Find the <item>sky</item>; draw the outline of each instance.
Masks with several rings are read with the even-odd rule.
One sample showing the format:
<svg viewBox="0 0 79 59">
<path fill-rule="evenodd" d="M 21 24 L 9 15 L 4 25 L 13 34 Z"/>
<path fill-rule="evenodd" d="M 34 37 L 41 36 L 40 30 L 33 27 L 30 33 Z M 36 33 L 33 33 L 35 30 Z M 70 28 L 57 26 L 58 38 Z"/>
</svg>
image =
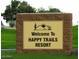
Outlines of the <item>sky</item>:
<svg viewBox="0 0 79 59">
<path fill-rule="evenodd" d="M 67 13 L 72 13 L 73 16 L 72 21 L 72 25 L 78 25 L 79 13 L 79 0 L 18 0 L 21 1 L 27 1 L 28 3 L 29 4 L 37 9 L 41 7 L 45 8 L 46 9 L 47 9 L 51 7 L 53 8 L 57 8 L 61 10 L 62 12 Z M 2 13 L 5 11 L 6 6 L 10 4 L 11 2 L 11 0 L 1 0 L 0 2 L 0 6 L 1 10 L 0 8 L 0 14 Z M 0 16 L 0 20 L 1 19 L 4 25 L 8 26 L 9 24 L 6 23 L 6 21 L 4 21 L 2 17 L 1 18 L 1 14 Z"/>
</svg>

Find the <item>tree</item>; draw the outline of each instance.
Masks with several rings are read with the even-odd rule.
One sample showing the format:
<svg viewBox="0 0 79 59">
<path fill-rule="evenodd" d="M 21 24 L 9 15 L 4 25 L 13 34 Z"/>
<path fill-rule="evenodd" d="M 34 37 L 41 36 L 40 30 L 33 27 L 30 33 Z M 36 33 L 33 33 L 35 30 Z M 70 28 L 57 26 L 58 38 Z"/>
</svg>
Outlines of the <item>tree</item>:
<svg viewBox="0 0 79 59">
<path fill-rule="evenodd" d="M 49 8 L 49 12 L 61 12 L 59 9 L 55 8 Z"/>
<path fill-rule="evenodd" d="M 47 11 L 45 9 L 41 7 L 42 8 L 38 8 L 37 12 L 40 13 L 45 13 Z"/>
<path fill-rule="evenodd" d="M 45 10 L 45 9 L 41 7 L 41 8 L 38 9 L 38 13 L 44 13 L 55 12 L 61 12 L 59 9 L 55 8 L 50 8 L 47 10 Z"/>
<path fill-rule="evenodd" d="M 21 13 L 35 13 L 36 12 L 35 8 L 31 7 L 28 3 L 27 5 L 27 2 L 23 1 L 19 6 L 18 8 L 18 12 Z"/>
<path fill-rule="evenodd" d="M 32 6 L 31 6 L 26 2 L 25 1 L 21 2 L 17 0 L 11 0 L 11 4 L 6 6 L 6 8 L 4 12 L 4 13 L 1 14 L 2 17 L 3 15 L 3 19 L 7 21 L 6 22 L 10 21 L 11 28 L 12 27 L 14 26 L 14 22 L 12 21 L 16 20 L 16 14 L 19 13 L 36 13 L 35 7 L 34 9 Z M 49 8 L 49 10 L 45 10 L 44 8 L 40 8 L 36 11 L 39 13 L 44 13 L 48 12 L 46 13 L 51 12 L 60 12 L 60 10 L 56 8 Z"/>
<path fill-rule="evenodd" d="M 10 26 L 12 24 L 13 27 L 13 21 L 16 20 L 16 14 L 19 13 L 35 13 L 36 12 L 35 8 L 34 8 L 31 6 L 26 2 L 25 1 L 21 2 L 17 0 L 12 0 L 11 3 L 11 5 L 7 5 L 5 10 L 4 13 L 1 14 L 2 17 L 3 15 L 3 19 L 7 21 L 5 22 L 11 21 Z"/>
<path fill-rule="evenodd" d="M 17 7 L 20 2 L 20 1 L 13 0 L 15 1 L 12 0 L 11 3 L 11 5 L 7 5 L 5 10 L 4 13 L 0 14 L 3 16 L 4 20 L 6 20 L 6 22 L 13 20 L 15 20 L 15 16 L 17 12 L 16 7 L 17 9 Z"/>
</svg>

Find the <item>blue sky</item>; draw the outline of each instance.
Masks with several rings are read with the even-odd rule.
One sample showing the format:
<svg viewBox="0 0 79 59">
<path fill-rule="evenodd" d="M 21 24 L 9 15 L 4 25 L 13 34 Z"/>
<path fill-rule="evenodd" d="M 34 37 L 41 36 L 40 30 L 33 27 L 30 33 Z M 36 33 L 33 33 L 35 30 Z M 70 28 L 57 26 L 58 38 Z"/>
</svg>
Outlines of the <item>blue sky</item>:
<svg viewBox="0 0 79 59">
<path fill-rule="evenodd" d="M 47 9 L 51 7 L 53 8 L 57 8 L 61 10 L 62 12 L 67 13 L 72 13 L 73 14 L 73 18 L 72 21 L 73 19 L 72 23 L 73 25 L 77 25 L 78 24 L 79 14 L 79 6 L 78 8 L 79 4 L 79 0 L 19 0 L 22 1 L 26 1 L 32 6 L 36 8 L 38 8 L 42 7 L 46 9 Z M 0 6 L 1 10 L 0 8 L 0 13 L 3 13 L 6 7 L 6 5 L 9 5 L 11 1 L 12 0 L 1 0 L 0 2 Z M 0 18 L 6 26 L 7 25 L 9 24 L 6 24 L 4 20 L 1 19 L 3 19 L 0 15 Z"/>
</svg>

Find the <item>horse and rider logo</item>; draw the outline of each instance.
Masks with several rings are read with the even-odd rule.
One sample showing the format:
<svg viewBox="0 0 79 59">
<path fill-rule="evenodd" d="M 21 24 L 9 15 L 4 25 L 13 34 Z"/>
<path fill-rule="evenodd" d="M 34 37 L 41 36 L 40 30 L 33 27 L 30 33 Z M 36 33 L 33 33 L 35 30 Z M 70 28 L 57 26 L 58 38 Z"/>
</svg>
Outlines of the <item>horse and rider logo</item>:
<svg viewBox="0 0 79 59">
<path fill-rule="evenodd" d="M 34 30 L 51 30 L 51 27 L 48 25 L 45 24 L 37 25 L 35 22 L 34 26 Z"/>
</svg>

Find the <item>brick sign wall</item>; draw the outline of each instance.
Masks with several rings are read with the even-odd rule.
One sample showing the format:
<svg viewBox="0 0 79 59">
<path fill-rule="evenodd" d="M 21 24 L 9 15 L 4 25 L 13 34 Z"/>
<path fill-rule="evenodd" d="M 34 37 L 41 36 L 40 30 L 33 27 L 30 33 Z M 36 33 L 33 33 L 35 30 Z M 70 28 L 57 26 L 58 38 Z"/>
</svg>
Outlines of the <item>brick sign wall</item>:
<svg viewBox="0 0 79 59">
<path fill-rule="evenodd" d="M 17 15 L 16 26 L 17 31 L 16 29 L 17 34 L 15 35 L 17 35 L 16 38 L 17 36 L 16 41 L 16 48 L 17 52 L 25 52 L 30 51 L 28 52 L 33 51 L 53 51 L 51 52 L 55 51 L 60 52 L 64 52 L 68 54 L 72 53 L 71 52 L 72 46 L 72 27 L 71 29 L 72 25 L 72 14 L 70 13 L 18 13 Z"/>
</svg>

